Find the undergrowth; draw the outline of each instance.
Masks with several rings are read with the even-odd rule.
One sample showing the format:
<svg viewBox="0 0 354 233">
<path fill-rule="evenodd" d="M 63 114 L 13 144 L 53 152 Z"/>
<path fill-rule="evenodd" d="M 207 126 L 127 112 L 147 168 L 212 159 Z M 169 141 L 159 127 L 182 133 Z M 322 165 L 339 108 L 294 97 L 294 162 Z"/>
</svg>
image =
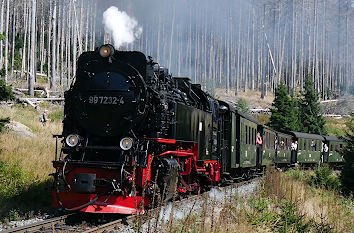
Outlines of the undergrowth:
<svg viewBox="0 0 354 233">
<path fill-rule="evenodd" d="M 34 137 L 26 137 L 13 132 L 9 129 L 5 127 L 3 131 L 0 135 L 0 222 L 22 219 L 33 216 L 41 211 L 52 211 L 50 204 L 51 202 L 50 189 L 53 182 L 48 175 L 54 171 L 51 163 L 54 158 L 55 148 L 55 141 L 52 136 L 54 134 L 60 134 L 62 127 L 60 117 L 62 109 L 58 107 L 50 107 L 49 111 L 58 115 L 54 119 L 45 126 L 39 121 L 39 117 L 42 111 L 27 107 L 16 105 L 12 107 L 0 106 L 0 118 L 9 118 L 14 121 L 20 122 L 30 128 L 35 135 Z"/>
<path fill-rule="evenodd" d="M 354 227 L 353 199 L 349 198 L 345 198 L 332 190 L 325 189 L 326 185 L 332 184 L 327 168 L 321 168 L 311 174 L 296 171 L 292 171 L 285 174 L 273 169 L 269 170 L 259 185 L 259 190 L 252 194 L 240 195 L 234 194 L 224 197 L 225 200 L 205 199 L 201 206 L 202 210 L 195 211 L 191 209 L 190 213 L 180 221 L 174 220 L 175 224 L 171 227 L 166 223 L 160 230 L 164 232 L 216 232 L 220 233 L 227 232 L 277 232 L 281 233 L 294 232 L 351 232 Z"/>
<path fill-rule="evenodd" d="M 323 188 L 337 192 L 340 192 L 341 184 L 339 176 L 327 165 L 322 165 L 319 167 L 317 167 L 313 170 L 303 170 L 298 167 L 295 169 L 287 171 L 285 174 L 289 176 L 294 178 L 296 180 L 305 182 L 311 186 L 317 188 Z"/>
<path fill-rule="evenodd" d="M 254 225 L 259 226 L 265 226 L 270 229 L 274 232 L 286 233 L 287 232 L 306 232 L 310 231 L 312 222 L 311 220 L 306 220 L 304 216 L 300 212 L 296 204 L 287 200 L 283 200 L 278 202 L 271 198 L 259 197 L 252 197 L 248 202 L 250 209 L 249 211 L 246 211 L 246 215 L 249 222 Z"/>
</svg>

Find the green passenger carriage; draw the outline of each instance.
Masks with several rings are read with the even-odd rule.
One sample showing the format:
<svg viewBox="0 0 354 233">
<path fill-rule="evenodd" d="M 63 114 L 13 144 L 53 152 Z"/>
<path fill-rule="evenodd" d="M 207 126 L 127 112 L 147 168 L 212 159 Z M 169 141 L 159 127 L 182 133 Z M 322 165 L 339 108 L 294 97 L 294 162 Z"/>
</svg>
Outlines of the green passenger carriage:
<svg viewBox="0 0 354 233">
<path fill-rule="evenodd" d="M 260 125 L 259 127 L 259 131 L 262 136 L 263 140 L 261 151 L 261 165 L 263 166 L 267 166 L 273 164 L 274 159 L 275 155 L 276 143 L 275 145 L 276 135 L 276 131 L 266 126 Z"/>
<path fill-rule="evenodd" d="M 327 152 L 325 149 L 323 152 L 323 162 L 335 165 L 335 164 L 344 162 L 344 159 L 341 153 L 346 144 L 346 143 L 343 139 L 333 136 L 323 136 L 325 139 L 325 143 L 327 147 Z"/>
<path fill-rule="evenodd" d="M 277 132 L 276 150 L 275 163 L 279 165 L 290 165 L 291 163 L 291 153 L 290 149 L 292 141 L 292 136 L 284 133 Z"/>
<path fill-rule="evenodd" d="M 255 167 L 257 164 L 257 150 L 256 141 L 258 121 L 254 118 L 243 113 L 237 110 L 236 117 L 236 121 L 238 128 L 236 132 L 237 136 L 239 139 L 238 144 L 240 160 L 239 161 L 239 166 L 244 168 L 249 167 Z"/>
<path fill-rule="evenodd" d="M 293 136 L 293 140 L 298 142 L 297 153 L 297 162 L 300 164 L 306 165 L 317 164 L 321 161 L 321 156 L 322 146 L 324 138 L 322 136 L 314 134 L 303 133 L 299 132 L 290 132 Z"/>
</svg>

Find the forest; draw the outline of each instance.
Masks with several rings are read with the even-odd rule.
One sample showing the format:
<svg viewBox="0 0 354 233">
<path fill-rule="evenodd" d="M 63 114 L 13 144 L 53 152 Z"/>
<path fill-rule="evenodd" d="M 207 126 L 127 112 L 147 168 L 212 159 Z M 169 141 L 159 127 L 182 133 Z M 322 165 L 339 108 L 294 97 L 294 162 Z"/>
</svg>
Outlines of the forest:
<svg viewBox="0 0 354 233">
<path fill-rule="evenodd" d="M 104 43 L 113 43 L 112 36 L 103 25 L 103 12 L 112 5 L 136 20 L 140 31 L 131 43 L 123 43 L 117 50 L 139 50 L 152 57 L 162 65 L 167 67 L 173 76 L 190 77 L 193 82 L 201 83 L 203 88 L 210 91 L 217 87 L 225 88 L 226 92 L 236 94 L 253 90 L 260 91 L 263 98 L 268 92 L 274 92 L 281 80 L 285 83 L 289 92 L 293 90 L 302 90 L 305 76 L 312 75 L 314 84 L 322 99 L 331 99 L 353 90 L 354 50 L 354 0 L 238 0 L 212 1 L 198 0 L 192 1 L 182 0 L 178 1 L 166 0 L 138 1 L 123 0 L 119 1 L 77 0 L 48 1 L 42 0 L 0 0 L 0 75 L 8 84 L 19 83 L 29 89 L 29 95 L 33 97 L 39 78 L 44 78 L 52 90 L 65 91 L 75 78 L 76 62 L 79 55 Z"/>
</svg>

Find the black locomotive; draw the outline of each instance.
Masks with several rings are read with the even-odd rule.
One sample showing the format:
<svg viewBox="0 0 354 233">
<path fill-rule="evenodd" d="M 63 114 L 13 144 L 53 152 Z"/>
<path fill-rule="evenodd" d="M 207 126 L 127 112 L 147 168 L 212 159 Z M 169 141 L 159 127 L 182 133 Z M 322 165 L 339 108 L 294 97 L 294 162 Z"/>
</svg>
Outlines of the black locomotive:
<svg viewBox="0 0 354 233">
<path fill-rule="evenodd" d="M 52 163 L 56 169 L 55 178 L 54 205 L 69 211 L 78 210 L 86 212 L 131 214 L 143 211 L 145 207 L 151 206 L 155 195 L 162 194 L 164 199 L 170 199 L 175 194 L 182 196 L 207 190 L 212 186 L 251 176 L 260 171 L 264 166 L 275 163 L 286 163 L 291 164 L 297 161 L 281 160 L 282 152 L 287 157 L 292 136 L 284 135 L 261 125 L 255 119 L 236 110 L 228 103 L 214 99 L 202 90 L 200 84 L 192 84 L 187 77 L 172 77 L 167 70 L 142 53 L 117 51 L 110 45 L 103 45 L 95 51 L 83 53 L 79 58 L 75 82 L 65 94 L 65 111 L 63 134 L 56 138 L 63 137 L 61 155 Z M 276 138 L 286 138 L 286 146 L 277 148 Z M 263 136 L 263 145 L 256 144 L 257 132 Z"/>
</svg>

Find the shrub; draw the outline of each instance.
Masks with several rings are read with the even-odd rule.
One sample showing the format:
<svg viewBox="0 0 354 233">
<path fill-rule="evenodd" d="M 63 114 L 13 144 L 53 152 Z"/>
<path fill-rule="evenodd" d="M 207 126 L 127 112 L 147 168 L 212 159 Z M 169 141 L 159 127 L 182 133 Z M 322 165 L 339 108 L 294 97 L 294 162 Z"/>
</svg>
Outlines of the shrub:
<svg viewBox="0 0 354 233">
<path fill-rule="evenodd" d="M 298 209 L 295 203 L 285 200 L 280 204 L 281 214 L 279 214 L 279 219 L 276 224 L 274 229 L 278 232 L 308 232 L 311 226 L 311 221 L 307 221 L 305 220 L 303 215 L 300 214 Z"/>
<path fill-rule="evenodd" d="M 0 82 L 0 101 L 14 100 L 13 99 L 15 98 L 13 94 L 11 86 L 7 86 L 5 81 L 1 79 Z"/>
<path fill-rule="evenodd" d="M 249 109 L 249 108 L 248 104 L 246 100 L 242 98 L 239 98 L 237 102 L 236 107 L 237 109 L 242 111 L 244 113 L 250 115 L 251 113 Z"/>
<path fill-rule="evenodd" d="M 0 133 L 1 133 L 5 125 L 10 122 L 10 118 L 2 118 L 4 119 L 0 119 Z"/>
<path fill-rule="evenodd" d="M 7 199 L 13 197 L 17 195 L 25 189 L 26 189 L 28 185 L 29 177 L 24 172 L 21 167 L 19 162 L 14 163 L 0 162 L 0 204 L 2 200 L 3 199 Z"/>
<path fill-rule="evenodd" d="M 275 222 L 275 215 L 269 208 L 271 202 L 268 198 L 260 197 L 256 197 L 258 198 L 253 198 L 249 199 L 248 203 L 251 208 L 251 211 L 246 212 L 246 215 L 249 221 L 254 225 L 261 225 L 265 223 L 270 224 L 271 224 Z"/>
<path fill-rule="evenodd" d="M 328 189 L 336 190 L 339 189 L 340 185 L 340 181 L 339 178 L 333 175 L 333 171 L 326 165 L 322 165 L 324 166 L 317 167 L 314 172 L 314 175 L 309 179 L 310 184 L 320 187 L 324 187 Z"/>
<path fill-rule="evenodd" d="M 62 122 L 64 118 L 64 113 L 61 109 L 53 110 L 55 109 L 51 110 L 48 116 L 50 120 L 51 119 L 53 121 L 55 121 Z"/>
</svg>

